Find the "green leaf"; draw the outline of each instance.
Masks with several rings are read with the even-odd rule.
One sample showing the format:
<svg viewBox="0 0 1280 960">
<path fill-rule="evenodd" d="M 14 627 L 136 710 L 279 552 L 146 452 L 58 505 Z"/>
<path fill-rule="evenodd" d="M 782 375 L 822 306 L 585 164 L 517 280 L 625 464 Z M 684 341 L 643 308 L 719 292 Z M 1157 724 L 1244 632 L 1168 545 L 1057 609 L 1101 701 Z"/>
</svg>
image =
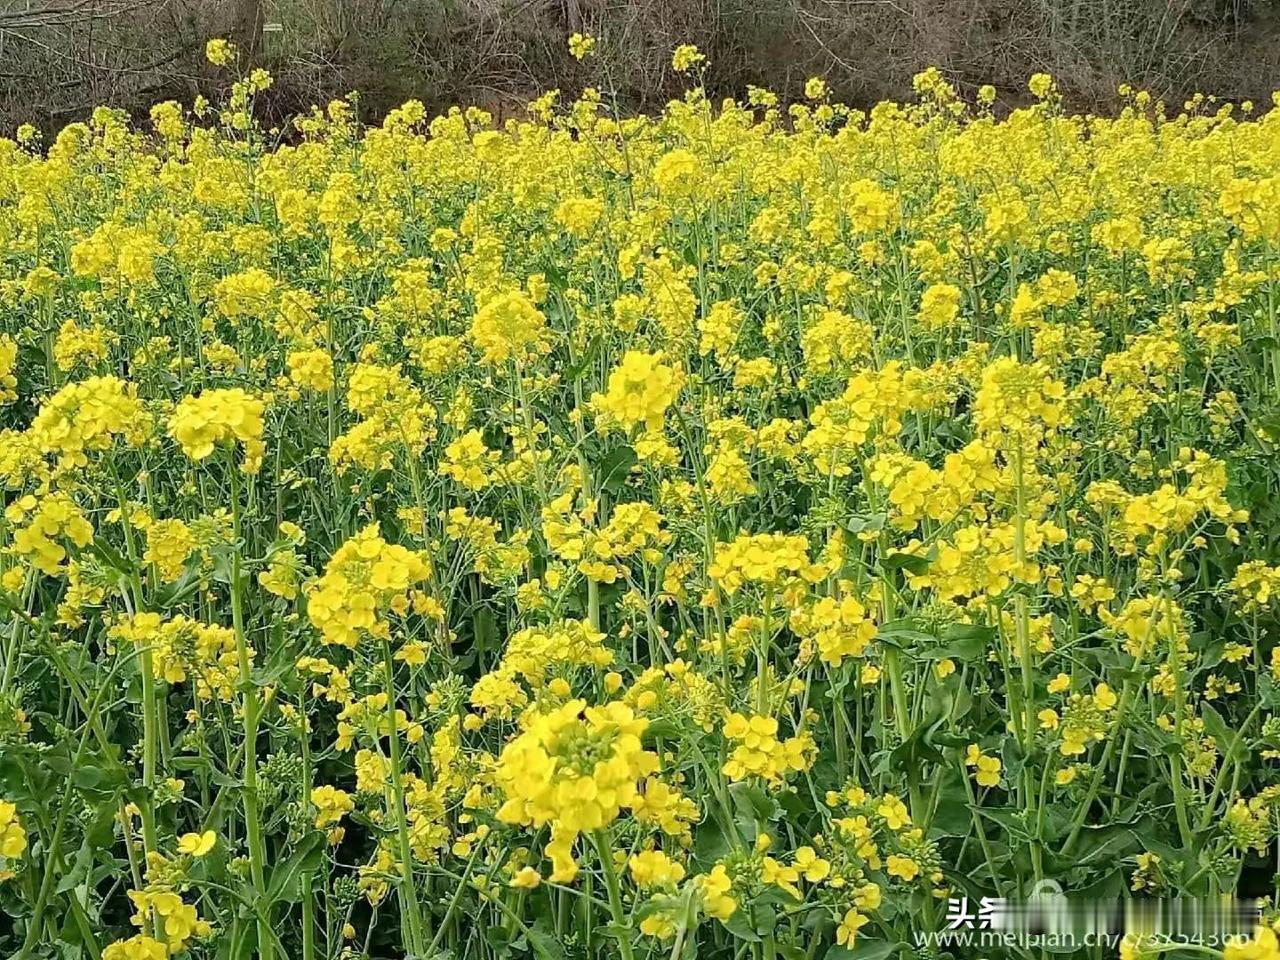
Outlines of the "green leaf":
<svg viewBox="0 0 1280 960">
<path fill-rule="evenodd" d="M 1006 830 L 1012 839 L 1025 840 L 1029 839 L 1023 809 L 1009 807 L 1005 808 L 995 807 L 971 806 L 975 812 Z"/>
<path fill-rule="evenodd" d="M 535 926 L 528 929 L 527 938 L 534 952 L 545 960 L 562 960 L 565 956 L 563 949 L 559 941 L 553 934 Z"/>
<path fill-rule="evenodd" d="M 597 475 L 598 489 L 616 495 L 624 486 L 632 468 L 638 463 L 638 458 L 634 450 L 628 446 L 619 446 L 606 453 L 600 462 Z"/>
<path fill-rule="evenodd" d="M 724 923 L 725 928 L 737 938 L 750 942 L 761 942 L 762 938 L 756 930 L 749 909 L 738 909 Z"/>
<path fill-rule="evenodd" d="M 858 939 L 852 948 L 846 946 L 832 945 L 824 955 L 824 960 L 884 960 L 895 955 L 903 948 L 905 944 L 890 942 Z"/>
<path fill-rule="evenodd" d="M 80 845 L 70 869 L 60 878 L 55 891 L 60 894 L 78 887 L 88 878 L 93 862 L 93 851 L 87 840 Z"/>
<path fill-rule="evenodd" d="M 604 934 L 620 941 L 630 941 L 633 933 L 633 928 L 629 925 L 610 923 L 596 928 L 596 931 Z M 559 960 L 557 958 L 541 954 L 548 960 Z"/>
<path fill-rule="evenodd" d="M 729 792 L 734 802 L 734 806 L 739 815 L 760 823 L 768 822 L 777 818 L 781 811 L 778 803 L 759 786 L 744 781 L 734 783 L 729 786 Z"/>
<path fill-rule="evenodd" d="M 1204 721 L 1205 729 L 1215 740 L 1224 760 L 1228 759 L 1230 755 L 1238 758 L 1244 754 L 1244 737 L 1240 737 L 1239 743 L 1236 740 L 1238 731 L 1231 729 L 1219 713 L 1209 703 L 1205 702 L 1201 704 L 1201 714 Z"/>
<path fill-rule="evenodd" d="M 311 832 L 302 841 L 298 848 L 282 863 L 272 870 L 268 884 L 267 905 L 278 902 L 297 902 L 300 898 L 300 881 L 303 875 L 314 872 L 322 860 L 324 841 L 324 835 L 318 832 Z"/>
<path fill-rule="evenodd" d="M 914 621 L 909 619 L 891 621 L 880 626 L 877 633 L 877 639 L 887 642 L 902 649 L 906 649 L 918 644 L 928 648 L 936 645 L 938 638 L 933 634 L 920 630 Z"/>
<path fill-rule="evenodd" d="M 907 738 L 888 754 L 889 770 L 899 770 L 917 768 L 923 762 L 945 764 L 945 759 L 931 741 L 931 736 L 944 722 L 943 718 L 937 718 L 930 722 L 924 722 L 917 725 Z"/>
<path fill-rule="evenodd" d="M 845 522 L 845 528 L 848 532 L 856 534 L 864 531 L 877 532 L 881 530 L 887 520 L 887 514 L 882 512 L 869 515 L 854 515 Z"/>
<path fill-rule="evenodd" d="M 931 830 L 942 836 L 964 837 L 970 832 L 972 824 L 971 814 L 966 804 L 955 802 L 941 802 L 931 824 Z M 944 797 L 964 797 L 964 791 L 959 772 L 949 766 L 941 776 L 940 795 Z"/>
<path fill-rule="evenodd" d="M 116 747 L 110 745 L 107 753 L 96 751 L 84 756 L 71 772 L 71 780 L 87 800 L 94 801 L 116 798 L 129 782 L 127 771 L 118 761 L 115 755 Z"/>
<path fill-rule="evenodd" d="M 997 633 L 994 628 L 980 625 L 953 625 L 944 630 L 942 638 L 945 645 L 926 655 L 933 659 L 952 658 L 964 661 L 970 661 L 985 658 Z"/>
<path fill-rule="evenodd" d="M 880 560 L 880 566 L 886 570 L 892 570 L 903 569 L 915 575 L 921 575 L 928 571 L 930 561 L 928 557 L 912 554 L 897 552 L 888 555 Z"/>
<path fill-rule="evenodd" d="M 493 611 L 488 605 L 478 607 L 473 616 L 473 628 L 475 635 L 475 644 L 478 650 L 483 651 L 498 649 L 498 631 Z"/>
<path fill-rule="evenodd" d="M 504 926 L 497 924 L 485 924 L 480 927 L 485 941 L 494 952 L 499 956 L 509 955 L 513 938 L 511 934 Z"/>
<path fill-rule="evenodd" d="M 697 828 L 694 846 L 694 856 L 697 862 L 709 868 L 718 860 L 725 856 L 733 848 L 730 840 L 725 834 L 724 827 L 716 817 L 710 817 Z"/>
<path fill-rule="evenodd" d="M 860 940 L 855 945 L 852 956 L 856 960 L 882 960 L 895 955 L 905 946 L 900 943 L 864 940 Z"/>
<path fill-rule="evenodd" d="M 1092 830 L 1082 830 L 1073 851 L 1080 864 L 1113 863 L 1122 860 L 1131 855 L 1141 852 L 1144 848 L 1132 831 L 1124 827 L 1110 825 Z"/>
</svg>

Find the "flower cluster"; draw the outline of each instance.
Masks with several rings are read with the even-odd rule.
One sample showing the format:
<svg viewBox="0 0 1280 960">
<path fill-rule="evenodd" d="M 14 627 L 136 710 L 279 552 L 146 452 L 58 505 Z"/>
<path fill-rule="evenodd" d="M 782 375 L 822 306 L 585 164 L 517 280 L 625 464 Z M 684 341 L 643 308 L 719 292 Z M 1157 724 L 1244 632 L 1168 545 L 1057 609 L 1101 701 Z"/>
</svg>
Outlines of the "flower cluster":
<svg viewBox="0 0 1280 960">
<path fill-rule="evenodd" d="M 621 809 L 636 806 L 639 782 L 658 768 L 658 756 L 642 747 L 640 738 L 649 722 L 618 701 L 593 708 L 580 699 L 532 717 L 526 730 L 504 747 L 494 776 L 506 799 L 496 814 L 503 823 L 537 826 L 551 825 L 553 836 L 545 851 L 552 863 L 552 882 L 571 881 L 579 869 L 571 851 L 578 834 L 600 830 L 619 816 Z"/>
<path fill-rule="evenodd" d="M 1276 890 L 1270 866 L 1280 823 L 1280 109 L 1193 98 L 1183 110 L 1126 90 L 1113 110 L 1071 117 L 1050 76 L 1020 92 L 955 88 L 938 69 L 915 81 L 915 98 L 863 109 L 839 104 L 822 76 L 785 105 L 764 89 L 714 101 L 698 84 L 708 65 L 694 46 L 671 58 L 694 89 L 646 115 L 620 113 L 608 86 L 566 86 L 499 120 L 463 107 L 435 116 L 411 100 L 371 125 L 354 97 L 262 129 L 265 70 L 228 76 L 226 97 L 160 104 L 137 121 L 106 107 L 39 144 L 31 128 L 0 142 L 0 956 L 879 957 L 956 919 L 942 905 L 1037 887 L 1202 897 L 1250 884 Z M 570 37 L 572 82 L 606 82 L 616 36 Z M 212 69 L 242 71 L 242 54 L 225 40 L 207 50 Z M 1275 955 L 1273 929 L 1223 953 Z"/>
<path fill-rule="evenodd" d="M 390 636 L 387 613 L 402 616 L 409 612 L 415 586 L 430 577 L 431 565 L 423 554 L 383 540 L 376 525 L 370 525 L 342 545 L 334 554 L 308 596 L 308 616 L 327 642 L 353 648 L 364 636 L 385 639 Z"/>
<path fill-rule="evenodd" d="M 206 391 L 197 396 L 186 396 L 177 406 L 169 422 L 170 433 L 188 457 L 198 461 L 208 457 L 218 445 L 239 442 L 243 447 L 243 471 L 254 474 L 259 469 L 265 450 L 263 417 L 265 405 L 261 399 L 251 396 L 241 388 Z"/>
</svg>

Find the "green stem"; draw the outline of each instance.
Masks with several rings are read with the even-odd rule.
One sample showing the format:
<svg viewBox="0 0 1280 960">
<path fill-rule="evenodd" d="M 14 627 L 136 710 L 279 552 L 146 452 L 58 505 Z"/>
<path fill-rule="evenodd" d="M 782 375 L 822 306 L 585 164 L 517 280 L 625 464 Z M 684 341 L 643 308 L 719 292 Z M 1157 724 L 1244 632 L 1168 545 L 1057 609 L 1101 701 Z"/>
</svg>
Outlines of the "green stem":
<svg viewBox="0 0 1280 960">
<path fill-rule="evenodd" d="M 159 710 L 151 648 L 149 644 L 140 649 L 140 667 L 142 694 L 143 746 L 143 783 L 146 799 L 139 806 L 143 830 L 144 849 L 147 853 L 158 851 L 154 803 L 159 735 L 157 718 Z M 120 511 L 120 518 L 130 570 L 129 588 L 133 598 L 131 610 L 129 603 L 129 592 L 122 593 L 129 614 L 141 613 L 145 609 L 140 573 L 140 558 L 135 544 L 131 511 L 119 474 L 113 462 L 111 469 Z"/>
<path fill-rule="evenodd" d="M 315 908 L 314 875 L 310 871 L 302 877 L 302 960 L 315 960 Z M 304 803 L 309 803 L 312 789 L 312 771 L 307 722 L 306 684 L 299 698 L 299 714 L 302 769 L 302 798 Z"/>
<path fill-rule="evenodd" d="M 391 759 L 390 775 L 400 859 L 401 881 L 399 885 L 399 893 L 406 924 L 407 952 L 415 956 L 423 955 L 422 919 L 413 870 L 412 849 L 409 837 L 402 778 L 402 758 L 398 731 L 396 727 L 396 702 L 394 682 L 394 664 L 389 642 L 385 637 L 381 640 L 385 690 L 387 697 L 387 717 Z"/>
<path fill-rule="evenodd" d="M 616 935 L 619 946 L 621 960 L 633 960 L 633 952 L 629 932 L 630 927 L 623 909 L 619 880 L 607 834 L 602 830 L 598 830 L 593 833 L 593 840 L 602 865 L 612 919 L 617 928 Z"/>
<path fill-rule="evenodd" d="M 914 732 L 906 693 L 901 660 L 901 652 L 897 647 L 886 644 L 884 661 L 890 687 L 895 722 L 901 741 L 905 744 Z M 912 821 L 923 828 L 927 826 L 924 822 L 925 811 L 922 807 L 918 784 L 919 772 L 916 764 L 910 764 L 907 771 Z"/>
<path fill-rule="evenodd" d="M 233 532 L 230 588 L 233 624 L 242 697 L 244 745 L 242 802 L 246 825 L 251 880 L 256 898 L 263 904 L 258 919 L 258 954 L 261 960 L 270 960 L 274 955 L 273 933 L 270 922 L 271 904 L 266 901 L 265 867 L 266 853 L 258 803 L 257 760 L 257 735 L 261 709 L 257 688 L 252 676 L 252 666 L 245 632 L 242 589 L 242 510 L 238 469 L 232 459 L 230 467 Z"/>
</svg>

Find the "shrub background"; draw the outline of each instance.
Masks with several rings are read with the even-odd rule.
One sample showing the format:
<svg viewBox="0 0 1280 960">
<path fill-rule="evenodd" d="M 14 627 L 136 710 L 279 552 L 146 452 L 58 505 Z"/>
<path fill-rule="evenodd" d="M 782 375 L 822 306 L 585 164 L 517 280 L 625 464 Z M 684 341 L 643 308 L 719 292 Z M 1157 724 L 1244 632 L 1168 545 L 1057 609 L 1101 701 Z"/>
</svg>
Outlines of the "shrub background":
<svg viewBox="0 0 1280 960">
<path fill-rule="evenodd" d="M 826 75 L 836 98 L 861 105 L 908 96 L 912 74 L 935 64 L 970 93 L 979 83 L 995 83 L 1005 106 L 1021 103 L 1027 75 L 1045 70 L 1057 78 L 1069 105 L 1081 109 L 1105 106 L 1121 82 L 1140 86 L 1178 103 L 1197 90 L 1264 103 L 1280 84 L 1280 8 L 1274 0 L 0 0 L 0 124 L 7 132 L 26 120 L 54 131 L 104 102 L 143 113 L 152 102 L 171 97 L 186 101 L 215 87 L 215 76 L 203 59 L 203 43 L 211 35 L 230 35 L 255 62 L 267 64 L 279 81 L 265 105 L 279 119 L 306 105 L 358 89 L 370 118 L 413 96 L 435 111 L 464 101 L 515 114 L 532 93 L 557 86 L 570 93 L 592 82 L 614 89 L 626 109 L 652 110 L 681 88 L 670 67 L 670 50 L 679 42 L 695 43 L 710 57 L 709 91 L 735 95 L 754 83 L 795 98 L 807 76 Z M 578 29 L 601 37 L 600 57 L 584 65 L 569 57 L 563 38 Z"/>
</svg>

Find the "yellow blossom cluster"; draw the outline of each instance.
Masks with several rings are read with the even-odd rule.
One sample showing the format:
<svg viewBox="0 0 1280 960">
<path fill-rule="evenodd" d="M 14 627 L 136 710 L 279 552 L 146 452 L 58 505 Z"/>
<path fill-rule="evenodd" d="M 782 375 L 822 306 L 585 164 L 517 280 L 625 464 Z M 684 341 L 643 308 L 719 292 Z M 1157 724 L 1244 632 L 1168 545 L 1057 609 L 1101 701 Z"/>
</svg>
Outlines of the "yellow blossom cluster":
<svg viewBox="0 0 1280 960">
<path fill-rule="evenodd" d="M 335 552 L 308 596 L 308 617 L 321 632 L 325 642 L 354 648 L 363 636 L 386 639 L 389 635 L 389 625 L 385 617 L 389 612 L 401 617 L 409 612 L 415 586 L 430 577 L 431 565 L 423 554 L 383 540 L 376 525 L 370 525 L 348 540 Z"/>
<path fill-rule="evenodd" d="M 751 777 L 759 777 L 776 782 L 790 774 L 807 770 L 814 760 L 815 743 L 809 735 L 802 733 L 783 739 L 778 739 L 779 724 L 776 718 L 768 716 L 748 716 L 735 712 L 724 721 L 723 734 L 733 748 L 723 767 L 725 775 L 732 780 L 741 780 Z"/>
<path fill-rule="evenodd" d="M 223 96 L 157 104 L 143 117 L 103 106 L 46 140 L 29 124 L 0 145 L 0 865 L 0 954 L 142 960 L 211 956 L 702 957 L 878 957 L 954 921 L 953 906 L 1042 884 L 1196 897 L 1269 878 L 1280 826 L 1280 510 L 1279 107 L 1192 97 L 1180 108 L 1129 88 L 1097 115 L 1074 116 L 1051 76 L 1035 75 L 1022 90 L 957 87 L 937 68 L 919 73 L 908 100 L 857 107 L 837 102 L 830 78 L 811 77 L 794 103 L 757 86 L 716 100 L 699 83 L 716 65 L 687 43 L 670 60 L 691 90 L 641 115 L 625 112 L 606 66 L 621 42 L 595 10 L 567 42 L 574 69 L 522 111 L 403 104 L 372 121 L 369 103 L 347 96 L 263 127 L 272 78 L 225 39 L 206 48 Z M 1271 926 L 1223 956 L 1274 956 Z"/>
<path fill-rule="evenodd" d="M 252 396 L 239 388 L 206 391 L 197 396 L 187 396 L 178 404 L 169 422 L 169 430 L 186 455 L 194 460 L 202 460 L 214 452 L 215 447 L 221 444 L 238 443 L 243 446 L 243 471 L 254 474 L 259 469 L 265 450 L 263 417 L 265 405 L 261 399 Z"/>
<path fill-rule="evenodd" d="M 649 723 L 623 704 L 614 701 L 594 708 L 579 699 L 531 718 L 526 730 L 504 747 L 494 774 L 506 799 L 496 815 L 504 823 L 552 827 L 552 838 L 545 851 L 552 862 L 552 881 L 567 882 L 576 875 L 578 868 L 571 849 L 579 833 L 599 831 L 618 816 L 621 808 L 635 806 L 639 782 L 658 768 L 658 757 L 642 747 L 640 737 Z"/>
<path fill-rule="evenodd" d="M 176 685 L 192 678 L 198 698 L 230 702 L 240 679 L 240 662 L 234 634 L 230 628 L 194 621 L 182 615 L 166 620 L 158 613 L 142 612 L 127 618 L 112 627 L 108 635 L 149 653 L 152 673 L 156 679 Z M 245 655 L 251 663 L 255 652 L 248 647 Z"/>
</svg>

